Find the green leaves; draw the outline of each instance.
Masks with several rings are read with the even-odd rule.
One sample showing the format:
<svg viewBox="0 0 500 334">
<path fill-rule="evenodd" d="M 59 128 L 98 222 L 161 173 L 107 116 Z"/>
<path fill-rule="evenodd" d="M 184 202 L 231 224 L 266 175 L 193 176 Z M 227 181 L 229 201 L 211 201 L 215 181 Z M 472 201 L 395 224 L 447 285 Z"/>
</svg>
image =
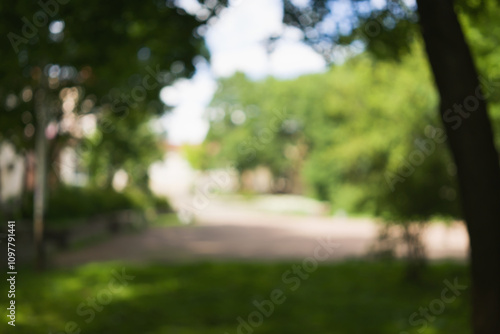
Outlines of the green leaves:
<svg viewBox="0 0 500 334">
<path fill-rule="evenodd" d="M 235 161 L 240 172 L 262 165 L 269 167 L 275 178 L 284 177 L 293 184 L 297 175 L 308 184 L 307 189 L 320 198 L 331 202 L 333 209 L 382 216 L 389 220 L 403 221 L 417 219 L 428 219 L 435 215 L 456 215 L 456 193 L 453 177 L 446 168 L 451 162 L 446 149 L 446 136 L 430 137 L 428 129 L 439 129 L 437 102 L 429 71 L 421 70 L 427 68 L 421 47 L 415 43 L 411 56 L 406 56 L 399 62 L 374 60 L 366 54 L 357 56 L 340 66 L 332 67 L 328 73 L 305 76 L 289 81 L 268 80 L 253 83 L 240 74 L 221 81 L 222 89 L 215 96 L 212 107 L 223 111 L 224 118 L 213 121 L 206 143 L 218 143 L 220 150 L 212 156 L 213 161 Z M 231 116 L 237 109 L 243 111 L 247 117 L 243 124 L 233 124 Z M 276 127 L 265 136 L 261 135 L 276 122 L 276 110 L 285 110 Z"/>
<path fill-rule="evenodd" d="M 26 137 L 21 119 L 22 112 L 34 110 L 33 100 L 22 99 L 24 89 L 29 89 L 34 93 L 43 87 L 54 103 L 52 120 L 59 121 L 62 113 L 61 91 L 69 87 L 77 87 L 79 92 L 73 111 L 77 114 L 96 113 L 105 108 L 117 113 L 125 107 L 130 111 L 157 115 L 164 112 L 159 99 L 159 90 L 179 77 L 189 76 L 194 72 L 193 58 L 201 54 L 206 56 L 203 40 L 192 32 L 202 23 L 174 6 L 162 1 L 122 1 L 118 3 L 104 3 L 97 1 L 83 1 L 43 0 L 38 2 L 20 1 L 13 6 L 2 6 L 0 13 L 0 32 L 5 37 L 0 40 L 1 55 L 0 60 L 0 132 L 3 140 L 7 139 L 22 147 L 32 147 L 33 137 Z M 91 109 L 81 106 L 86 99 L 91 99 L 93 103 Z M 14 46 L 6 36 L 20 36 Z M 10 103 L 14 98 L 18 99 L 16 103 Z M 161 106 L 152 106 L 155 102 Z"/>
</svg>

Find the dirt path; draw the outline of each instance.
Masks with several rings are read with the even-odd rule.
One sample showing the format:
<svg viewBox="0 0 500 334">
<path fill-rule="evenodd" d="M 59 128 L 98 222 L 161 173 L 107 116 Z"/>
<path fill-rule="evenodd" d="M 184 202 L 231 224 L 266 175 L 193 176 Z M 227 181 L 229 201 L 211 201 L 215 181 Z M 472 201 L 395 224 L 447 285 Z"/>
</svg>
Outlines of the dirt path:
<svg viewBox="0 0 500 334">
<path fill-rule="evenodd" d="M 321 241 L 329 241 L 339 245 L 328 259 L 332 261 L 348 258 L 368 256 L 381 226 L 368 219 L 337 218 L 280 214 L 252 210 L 248 206 L 231 204 L 223 202 L 214 202 L 196 215 L 196 224 L 176 227 L 153 227 L 141 233 L 120 235 L 106 242 L 83 249 L 58 255 L 54 260 L 55 266 L 68 266 L 101 261 L 119 260 L 143 262 L 154 261 L 179 261 L 203 259 L 270 260 L 303 259 L 314 254 L 314 250 Z M 439 224 L 429 227 L 424 234 L 424 238 L 429 257 L 433 259 L 453 258 L 458 259 L 466 259 L 468 240 L 466 231 L 463 225 L 458 223 L 450 226 Z"/>
</svg>

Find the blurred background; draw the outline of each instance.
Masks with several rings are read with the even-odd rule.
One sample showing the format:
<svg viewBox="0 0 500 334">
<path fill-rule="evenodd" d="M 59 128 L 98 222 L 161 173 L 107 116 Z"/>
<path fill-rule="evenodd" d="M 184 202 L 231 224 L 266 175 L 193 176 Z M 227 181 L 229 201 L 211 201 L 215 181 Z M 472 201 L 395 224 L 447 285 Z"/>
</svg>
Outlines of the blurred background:
<svg viewBox="0 0 500 334">
<path fill-rule="evenodd" d="M 216 0 L 79 1 L 49 0 L 0 5 L 1 56 L 0 61 L 0 211 L 3 254 L 7 254 L 7 220 L 16 220 L 16 327 L 0 323 L 1 333 L 411 333 L 470 333 L 468 259 L 469 239 L 460 208 L 456 171 L 438 111 L 440 101 L 420 32 L 416 1 Z M 500 7 L 493 1 L 459 1 L 455 1 L 455 10 L 473 56 L 495 131 L 500 125 L 498 48 Z M 459 124 L 467 118 L 459 113 L 449 121 Z"/>
</svg>

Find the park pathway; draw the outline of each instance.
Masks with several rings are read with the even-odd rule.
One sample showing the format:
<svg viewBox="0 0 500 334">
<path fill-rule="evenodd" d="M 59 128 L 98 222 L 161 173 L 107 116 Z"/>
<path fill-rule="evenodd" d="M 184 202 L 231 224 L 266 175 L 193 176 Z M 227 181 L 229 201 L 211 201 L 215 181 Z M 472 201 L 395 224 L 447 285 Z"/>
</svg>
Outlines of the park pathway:
<svg viewBox="0 0 500 334">
<path fill-rule="evenodd" d="M 163 227 L 152 227 L 140 233 L 126 234 L 119 235 L 105 242 L 82 249 L 59 254 L 54 258 L 53 265 L 58 266 L 69 266 L 102 261 L 130 261 L 143 263 L 159 261 L 227 260 L 243 261 L 248 260 L 266 261 L 281 260 L 298 260 L 313 256 L 315 247 L 322 242 L 331 242 L 339 245 L 329 257 L 330 261 L 371 256 L 381 225 L 369 219 L 358 219 L 343 217 L 331 217 L 270 212 L 256 209 L 254 205 L 213 199 L 206 207 L 195 212 L 195 223 L 185 226 Z M 425 230 L 424 239 L 429 259 L 466 259 L 468 240 L 466 231 L 462 223 L 455 223 L 448 226 L 441 224 L 434 224 Z M 401 256 L 404 250 L 398 250 Z"/>
</svg>

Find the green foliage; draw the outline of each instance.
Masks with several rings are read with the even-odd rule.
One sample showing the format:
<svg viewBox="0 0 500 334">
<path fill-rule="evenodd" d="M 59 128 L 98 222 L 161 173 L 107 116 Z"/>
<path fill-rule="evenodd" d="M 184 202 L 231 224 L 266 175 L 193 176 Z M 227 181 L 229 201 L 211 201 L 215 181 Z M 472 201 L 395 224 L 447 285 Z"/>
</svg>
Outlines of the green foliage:
<svg viewBox="0 0 500 334">
<path fill-rule="evenodd" d="M 190 164 L 194 169 L 204 170 L 210 168 L 211 164 L 210 165 L 209 147 L 203 144 L 199 145 L 190 145 L 186 144 L 182 146 L 182 153 L 185 158 Z"/>
<path fill-rule="evenodd" d="M 7 140 L 15 144 L 20 152 L 33 150 L 35 138 L 32 133 L 37 126 L 36 110 L 45 109 L 50 122 L 58 129 L 55 137 L 49 140 L 50 159 L 57 164 L 59 151 L 66 146 L 74 147 L 83 161 L 82 168 L 89 174 L 92 187 L 102 187 L 104 193 L 108 192 L 115 172 L 123 168 L 129 175 L 129 185 L 143 190 L 143 196 L 148 196 L 148 168 L 151 163 L 162 158 L 164 153 L 159 143 L 163 135 L 150 130 L 149 123 L 168 109 L 159 101 L 159 90 L 179 78 L 190 76 L 194 71 L 193 59 L 197 56 L 208 57 L 203 40 L 195 29 L 206 23 L 175 6 L 174 1 L 122 1 L 118 3 L 73 0 L 69 1 L 20 1 L 10 7 L 0 3 L 0 31 L 5 38 L 1 38 L 0 81 L 0 141 Z M 64 115 L 74 121 L 89 113 L 97 117 L 97 131 L 90 138 L 73 133 L 62 126 Z M 98 212 L 102 209 L 100 200 L 93 203 L 90 199 L 80 207 L 67 206 L 77 215 L 89 211 L 86 205 L 95 205 Z M 69 105 L 64 99 L 70 90 L 74 98 Z M 54 33 L 50 26 L 57 23 L 63 28 Z M 36 99 L 43 95 L 45 99 Z"/>
<path fill-rule="evenodd" d="M 269 299 L 273 289 L 281 289 L 286 299 L 281 305 L 275 305 L 271 316 L 263 318 L 262 325 L 254 329 L 254 333 L 319 333 L 366 333 L 381 334 L 407 332 L 413 334 L 422 332 L 422 321 L 413 327 L 409 321 L 411 314 L 441 298 L 445 279 L 453 282 L 456 278 L 460 285 L 468 285 L 466 268 L 458 264 L 435 264 L 429 267 L 422 283 L 418 285 L 404 281 L 404 267 L 403 263 L 357 262 L 346 262 L 341 264 L 324 265 L 309 274 L 308 279 L 300 280 L 300 287 L 294 291 L 290 290 L 295 283 L 283 282 L 281 275 L 292 268 L 293 263 L 263 264 L 253 263 L 204 263 L 139 266 L 119 263 L 113 264 L 94 264 L 72 269 L 61 269 L 40 274 L 33 274 L 25 268 L 16 280 L 16 304 L 17 318 L 15 332 L 20 334 L 61 333 L 68 322 L 75 322 L 84 333 L 141 333 L 148 334 L 173 333 L 194 334 L 237 333 L 238 316 L 248 321 L 248 315 L 258 310 L 253 303 Z M 452 302 L 445 304 L 445 311 L 425 322 L 427 326 L 424 333 L 443 334 L 470 334 L 468 312 L 469 290 L 465 291 Z M 135 277 L 112 291 L 110 304 L 103 305 L 92 321 L 86 322 L 90 315 L 82 312 L 90 308 L 85 306 L 78 315 L 77 307 L 93 298 L 106 298 L 113 270 Z M 7 321 L 0 323 L 0 331 L 7 333 Z M 426 318 L 418 314 L 414 321 Z"/>
<path fill-rule="evenodd" d="M 153 196 L 152 200 L 152 204 L 155 209 L 159 212 L 165 213 L 169 213 L 173 212 L 173 209 L 170 203 L 166 197 L 158 196 Z"/>
<path fill-rule="evenodd" d="M 350 1 L 334 0 L 312 0 L 305 6 L 296 4 L 294 0 L 284 0 L 284 11 L 283 22 L 287 25 L 300 29 L 303 33 L 303 40 L 324 56 L 328 61 L 334 61 L 339 47 L 362 49 L 378 59 L 391 60 L 399 60 L 406 55 L 411 54 L 412 46 L 419 37 L 419 31 L 417 9 L 417 4 L 404 1 L 396 1 L 374 2 L 370 0 L 354 0 Z M 484 29 L 485 35 L 485 40 L 495 41 L 496 37 L 491 32 L 497 30 L 498 12 L 500 7 L 497 0 L 455 0 L 454 2 L 456 12 L 461 15 L 462 19 L 471 20 L 477 28 L 481 29 L 487 27 L 491 29 Z"/>
<path fill-rule="evenodd" d="M 54 221 L 65 220 L 76 222 L 81 218 L 89 218 L 95 215 L 115 212 L 121 210 L 131 209 L 142 211 L 152 208 L 162 212 L 166 212 L 171 211 L 171 206 L 166 198 L 152 195 L 146 195 L 143 191 L 129 187 L 124 193 L 117 192 L 111 188 L 105 189 L 94 187 L 77 187 L 61 186 L 54 190 L 48 200 L 46 217 L 49 224 Z M 28 193 L 24 197 L 22 208 L 18 219 L 31 219 L 33 215 L 33 195 Z"/>
<path fill-rule="evenodd" d="M 498 46 L 500 42 L 500 28 L 497 23 L 500 16 L 500 5 L 497 1 L 489 0 L 483 0 L 481 1 L 462 1 L 458 2 L 460 13 L 459 17 L 463 27 L 465 34 L 471 45 L 471 49 L 480 75 L 480 81 L 483 92 L 487 98 L 489 103 L 489 110 L 494 131 L 495 134 L 500 134 L 500 67 L 498 61 L 500 54 Z M 476 5 L 476 12 L 471 13 L 462 8 L 474 4 Z M 500 148 L 500 135 L 495 135 L 495 145 Z"/>
<path fill-rule="evenodd" d="M 91 184 L 103 187 L 110 187 L 114 175 L 119 169 L 123 169 L 129 175 L 128 184 L 146 189 L 148 185 L 148 168 L 153 162 L 161 160 L 164 154 L 161 135 L 152 130 L 150 124 L 152 120 L 148 115 L 137 112 L 125 118 L 121 118 L 113 115 L 109 118 L 113 127 L 111 131 L 101 124 L 93 135 L 89 138 L 84 139 L 80 146 L 81 156 L 83 160 L 83 166 L 89 174 Z"/>
<path fill-rule="evenodd" d="M 163 214 L 158 214 L 154 219 L 153 218 L 149 224 L 149 226 L 155 227 L 153 226 L 160 226 L 164 227 L 169 226 L 182 226 L 183 224 L 179 219 L 177 214 L 173 213 L 161 213 Z"/>
<path fill-rule="evenodd" d="M 1 39 L 2 58 L 0 62 L 0 76 L 2 83 L 0 90 L 0 140 L 7 139 L 20 147 L 33 147 L 33 137 L 22 134 L 26 124 L 36 124 L 35 119 L 20 118 L 24 111 L 33 114 L 36 93 L 42 90 L 47 94 L 46 107 L 50 108 L 50 120 L 58 120 L 61 116 L 60 92 L 69 87 L 77 87 L 79 94 L 75 109 L 76 114 L 94 113 L 105 116 L 110 113 L 124 114 L 137 112 L 158 115 L 165 111 L 158 99 L 160 89 L 179 77 L 191 75 L 194 71 L 193 58 L 201 54 L 206 56 L 203 40 L 193 32 L 202 23 L 167 1 L 127 1 L 103 4 L 98 1 L 76 1 L 53 2 L 50 10 L 41 7 L 45 2 L 20 1 L 14 6 L 0 5 L 0 31 L 5 38 Z M 65 23 L 61 33 L 55 35 L 49 30 L 50 24 L 58 21 Z M 33 24 L 35 18 L 45 18 L 44 22 Z M 54 71 L 48 73 L 52 65 Z"/>
<path fill-rule="evenodd" d="M 411 176 L 402 178 L 403 184 L 398 184 L 398 191 L 381 192 L 380 168 L 373 168 L 370 174 L 370 163 L 349 163 L 349 157 L 339 155 L 340 161 L 327 163 L 330 157 L 339 153 L 337 148 L 350 145 L 335 145 L 330 152 L 321 157 L 321 152 L 310 152 L 317 155 L 309 174 L 309 179 L 319 176 L 313 183 L 322 198 L 334 197 L 333 201 L 352 211 L 371 211 L 390 220 L 418 220 L 427 219 L 432 215 L 455 217 L 458 213 L 456 202 L 456 186 L 454 182 L 454 168 L 443 149 L 439 148 L 425 160 L 425 164 L 414 171 L 408 172 Z M 378 59 L 391 59 L 401 61 L 401 67 L 408 69 L 408 55 L 414 56 L 414 45 L 418 38 L 418 28 L 415 4 L 409 6 L 403 1 L 389 1 L 375 5 L 372 1 L 356 1 L 344 2 L 333 0 L 311 1 L 308 6 L 295 5 L 292 0 L 284 0 L 284 23 L 297 27 L 304 32 L 304 40 L 325 56 L 328 60 L 333 61 L 338 45 L 368 53 Z M 476 1 L 458 0 L 454 4 L 481 73 L 480 82 L 491 106 L 490 112 L 495 133 L 500 132 L 500 93 L 499 86 L 498 46 L 500 31 L 496 23 L 500 14 L 500 5 L 495 0 L 480 0 Z M 406 139 L 394 137 L 395 145 L 384 139 L 384 145 L 393 145 L 392 151 L 387 154 L 386 149 L 379 150 L 375 147 L 368 153 L 355 149 L 359 154 L 350 154 L 356 158 L 387 165 L 389 170 L 401 169 L 405 158 L 417 154 L 410 147 L 416 138 L 414 131 L 424 124 L 412 121 L 413 129 L 408 126 L 410 114 L 399 112 L 408 118 L 398 123 L 409 133 Z M 418 94 L 415 90 L 413 94 L 397 94 L 407 98 L 407 106 L 395 103 L 402 110 L 411 110 L 424 119 L 427 115 L 420 100 L 416 96 L 425 98 L 435 93 Z M 394 92 L 396 88 L 384 79 L 381 83 L 370 79 L 365 81 L 372 84 L 364 87 L 375 91 L 380 88 Z M 421 81 L 425 66 L 420 64 L 408 78 Z M 349 142 L 360 138 L 355 127 L 341 127 L 352 131 Z M 363 135 L 361 141 L 368 147 L 378 139 Z M 360 167 L 362 171 L 357 174 L 362 177 L 356 182 L 356 175 L 352 176 L 353 167 Z M 329 173 L 317 168 L 317 164 L 337 172 Z M 367 93 L 363 90 L 363 100 L 367 100 L 364 95 L 376 97 L 385 95 Z M 427 119 L 423 122 L 435 127 L 436 122 Z M 382 125 L 379 119 L 374 119 L 374 128 Z M 397 130 L 387 130 L 384 135 L 396 134 Z M 336 26 L 329 30 L 324 28 L 325 23 Z M 399 79 L 399 70 L 395 84 L 406 84 Z M 495 137 L 497 148 L 500 144 L 500 135 Z M 409 92 L 417 86 L 410 82 Z M 437 109 L 435 103 L 430 103 L 430 109 Z M 334 185 L 331 192 L 326 185 Z M 333 15 L 340 10 L 344 15 Z M 391 108 L 387 102 L 384 108 Z M 397 180 L 390 176 L 385 179 Z M 371 200 L 366 194 L 372 194 Z M 369 110 L 373 112 L 371 103 Z M 368 133 L 373 131 L 362 129 Z"/>
<path fill-rule="evenodd" d="M 90 175 L 91 185 L 106 194 L 109 199 L 96 200 L 88 199 L 77 206 L 70 199 L 58 198 L 47 215 L 71 216 L 90 213 L 128 205 L 112 202 L 115 198 L 109 189 L 114 173 L 121 168 L 129 174 L 130 186 L 141 189 L 144 197 L 148 197 L 148 167 L 152 162 L 162 158 L 163 152 L 159 145 L 162 135 L 149 129 L 149 122 L 168 110 L 159 100 L 159 91 L 179 78 L 191 76 L 194 71 L 194 57 L 208 57 L 203 39 L 196 31 L 205 21 L 188 14 L 172 1 L 126 1 L 104 3 L 97 1 L 22 1 L 12 5 L 0 4 L 0 47 L 2 54 L 0 61 L 0 141 L 11 141 L 21 153 L 32 151 L 35 146 L 34 130 L 38 127 L 36 114 L 43 110 L 56 134 L 48 140 L 49 160 L 57 164 L 59 151 L 68 146 L 76 149 L 84 160 L 83 166 Z M 97 118 L 97 132 L 90 138 L 78 133 L 77 122 L 90 113 Z M 206 20 L 216 13 L 213 7 Z M 54 207 L 61 212 L 54 213 Z"/>
<path fill-rule="evenodd" d="M 302 125 L 294 114 L 289 112 L 288 105 L 297 102 L 296 106 L 300 108 L 305 101 L 295 96 L 298 92 L 289 89 L 290 83 L 283 83 L 273 79 L 257 84 L 252 83 L 241 74 L 236 74 L 234 77 L 220 81 L 221 89 L 214 98 L 209 114 L 211 121 L 211 127 L 207 137 L 207 143 L 217 148 L 208 153 L 227 162 L 232 162 L 239 171 L 253 168 L 259 165 L 267 165 L 275 176 L 283 176 L 290 172 L 291 163 L 286 158 L 287 152 L 285 148 L 288 143 L 293 146 L 301 140 L 299 131 Z M 217 145 L 218 141 L 223 145 Z"/>
<path fill-rule="evenodd" d="M 362 46 L 373 55 L 379 59 L 387 59 L 398 60 L 409 53 L 418 31 L 416 11 L 415 5 L 408 6 L 404 1 L 390 1 L 375 4 L 369 0 L 344 1 L 332 0 L 323 0 L 311 1 L 308 6 L 298 6 L 291 0 L 284 0 L 284 16 L 283 20 L 285 24 L 301 29 L 304 33 L 304 40 L 322 54 L 328 60 L 333 61 L 336 50 L 339 46 Z M 325 23 L 335 26 L 332 28 L 325 27 Z M 343 15 L 338 15 L 339 11 Z"/>
<path fill-rule="evenodd" d="M 267 80 L 259 82 L 251 82 L 240 74 L 224 80 L 212 103 L 211 127 L 205 144 L 219 145 L 220 150 L 213 155 L 213 160 L 225 163 L 233 161 L 240 172 L 261 165 L 269 166 L 275 177 L 285 176 L 290 178 L 298 171 L 318 198 L 331 201 L 334 210 L 342 209 L 352 213 L 366 213 L 397 221 L 427 220 L 436 215 L 456 217 L 457 213 L 456 186 L 453 179 L 454 167 L 447 152 L 444 134 L 441 129 L 436 109 L 437 100 L 421 48 L 415 44 L 412 55 L 403 57 L 400 62 L 376 61 L 364 54 L 351 59 L 343 65 L 332 67 L 328 73 L 304 76 L 290 81 Z M 234 115 L 241 112 L 245 114 L 243 123 L 234 122 Z"/>
<path fill-rule="evenodd" d="M 49 220 L 86 218 L 99 213 L 107 213 L 123 209 L 134 208 L 134 202 L 129 199 L 125 194 L 119 193 L 111 189 L 88 188 L 72 187 L 60 187 L 51 193 L 47 206 L 46 218 Z M 26 194 L 23 209 L 23 218 L 30 219 L 32 215 L 33 206 L 32 201 L 33 198 L 31 194 Z"/>
</svg>

